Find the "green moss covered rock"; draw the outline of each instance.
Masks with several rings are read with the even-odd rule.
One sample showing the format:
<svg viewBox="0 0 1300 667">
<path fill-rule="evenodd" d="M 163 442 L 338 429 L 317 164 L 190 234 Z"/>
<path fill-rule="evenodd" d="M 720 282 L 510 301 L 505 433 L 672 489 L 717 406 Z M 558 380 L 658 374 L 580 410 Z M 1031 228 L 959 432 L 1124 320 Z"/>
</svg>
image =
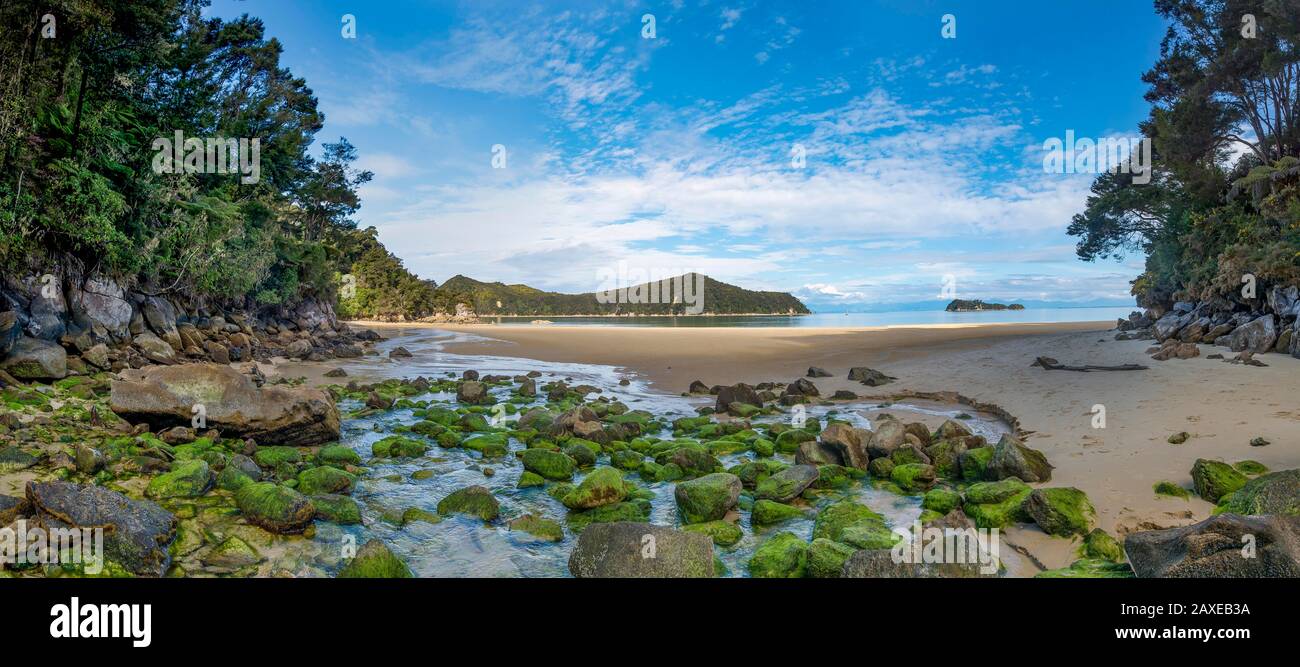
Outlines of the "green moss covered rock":
<svg viewBox="0 0 1300 667">
<path fill-rule="evenodd" d="M 1170 496 L 1185 499 L 1189 498 L 1190 494 L 1186 489 L 1170 481 L 1163 481 L 1156 483 L 1153 487 L 1153 491 L 1158 495 Z"/>
<path fill-rule="evenodd" d="M 539 540 L 551 542 L 560 542 L 563 538 L 563 530 L 559 523 L 550 519 L 532 514 L 527 514 L 507 522 L 510 530 L 525 533 Z"/>
<path fill-rule="evenodd" d="M 751 523 L 755 526 L 761 526 L 774 525 L 792 519 L 804 517 L 804 510 L 790 505 L 769 500 L 760 499 L 754 501 L 751 516 Z"/>
<path fill-rule="evenodd" d="M 1037 523 L 1044 532 L 1056 536 L 1086 535 L 1092 529 L 1095 518 L 1095 510 L 1084 492 L 1072 487 L 1034 489 L 1026 500 L 1023 508 L 1027 515 Z"/>
<path fill-rule="evenodd" d="M 935 488 L 927 492 L 922 501 L 922 508 L 933 511 L 944 516 L 953 509 L 961 505 L 961 496 L 955 491 L 945 488 Z"/>
<path fill-rule="evenodd" d="M 780 532 L 765 541 L 755 550 L 748 563 L 748 569 L 753 578 L 799 578 L 804 576 L 807 566 L 807 553 L 809 545 L 793 533 Z"/>
<path fill-rule="evenodd" d="M 477 517 L 485 521 L 491 521 L 497 518 L 499 514 L 499 503 L 490 490 L 482 486 L 476 485 L 456 490 L 440 501 L 437 506 L 437 512 L 442 515 L 461 514 Z"/>
<path fill-rule="evenodd" d="M 891 472 L 890 479 L 904 491 L 912 493 L 924 491 L 934 484 L 936 477 L 936 473 L 934 467 L 928 464 L 918 463 L 908 463 L 900 464 L 896 463 Z"/>
<path fill-rule="evenodd" d="M 689 532 L 696 532 L 709 535 L 715 544 L 719 546 L 729 547 L 739 542 L 743 536 L 743 530 L 733 523 L 720 520 L 684 525 L 682 530 Z"/>
<path fill-rule="evenodd" d="M 350 494 L 357 479 L 354 475 L 330 466 L 320 466 L 303 471 L 299 474 L 297 490 L 307 495 L 326 494 Z"/>
<path fill-rule="evenodd" d="M 427 452 L 429 445 L 421 441 L 396 435 L 392 435 L 375 442 L 372 446 L 372 452 L 375 457 L 386 458 L 407 458 L 423 456 Z"/>
<path fill-rule="evenodd" d="M 283 534 L 292 534 L 301 533 L 315 518 L 316 511 L 312 502 L 304 495 L 288 487 L 268 482 L 257 482 L 244 485 L 236 491 L 235 496 L 237 507 L 246 520 L 271 532 Z"/>
<path fill-rule="evenodd" d="M 676 484 L 674 495 L 678 509 L 684 523 L 691 524 L 715 521 L 723 518 L 737 503 L 742 488 L 742 482 L 738 476 L 728 473 L 714 473 L 691 480 Z"/>
<path fill-rule="evenodd" d="M 339 468 L 349 465 L 361 465 L 361 460 L 360 456 L 356 451 L 349 447 L 335 444 L 322 447 L 317 453 L 316 458 L 316 462 L 321 465 L 331 465 Z"/>
<path fill-rule="evenodd" d="M 809 546 L 808 551 L 806 576 L 817 578 L 840 578 L 844 564 L 855 551 L 854 547 L 823 538 L 813 539 Z"/>
<path fill-rule="evenodd" d="M 361 524 L 362 519 L 359 505 L 350 496 L 331 494 L 319 494 L 311 496 L 311 501 L 316 510 L 316 517 L 323 520 L 343 525 Z"/>
<path fill-rule="evenodd" d="M 408 566 L 381 542 L 373 538 L 359 549 L 356 556 L 345 565 L 338 575 L 339 578 L 412 578 L 413 574 Z"/>
<path fill-rule="evenodd" d="M 201 496 L 211 487 L 214 477 L 207 463 L 201 460 L 177 461 L 170 471 L 152 479 L 146 489 L 146 496 L 153 499 L 163 499 Z"/>
<path fill-rule="evenodd" d="M 1246 476 L 1229 465 L 1223 462 L 1206 459 L 1197 459 L 1194 463 L 1191 473 L 1195 490 L 1200 497 L 1212 503 L 1217 503 L 1221 497 L 1234 492 L 1243 487 L 1248 480 Z"/>
<path fill-rule="evenodd" d="M 1122 547 L 1115 538 L 1100 528 L 1095 528 L 1086 536 L 1082 549 L 1083 555 L 1090 559 L 1099 559 L 1117 562 L 1124 560 L 1124 553 Z"/>
<path fill-rule="evenodd" d="M 863 504 L 848 500 L 842 500 L 826 507 L 819 512 L 814 525 L 813 539 L 823 538 L 849 545 L 858 549 L 876 549 L 891 548 L 899 538 L 888 527 L 883 517 Z"/>
<path fill-rule="evenodd" d="M 584 477 L 575 489 L 560 500 L 568 508 L 574 510 L 586 510 L 617 503 L 627 497 L 627 490 L 620 471 L 611 467 L 599 467 Z"/>
<path fill-rule="evenodd" d="M 574 460 L 562 452 L 538 448 L 528 448 L 521 453 L 520 457 L 525 469 L 547 479 L 561 481 L 566 481 L 571 479 L 576 467 Z"/>
<path fill-rule="evenodd" d="M 963 511 L 981 528 L 1001 528 L 1014 523 L 1028 520 L 1028 515 L 1023 511 L 1022 507 L 1032 490 L 1026 483 L 1014 478 L 1009 478 L 994 482 L 983 482 L 974 484 L 966 489 Z"/>
</svg>

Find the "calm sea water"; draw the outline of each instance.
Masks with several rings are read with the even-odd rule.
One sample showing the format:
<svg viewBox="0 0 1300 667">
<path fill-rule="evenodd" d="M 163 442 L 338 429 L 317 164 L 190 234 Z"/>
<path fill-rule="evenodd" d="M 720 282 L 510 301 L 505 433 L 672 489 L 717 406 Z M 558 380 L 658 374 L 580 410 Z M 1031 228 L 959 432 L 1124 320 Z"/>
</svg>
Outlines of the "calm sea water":
<svg viewBox="0 0 1300 667">
<path fill-rule="evenodd" d="M 956 313 L 941 311 L 913 311 L 854 313 L 822 313 L 800 316 L 694 316 L 672 317 L 500 317 L 483 319 L 502 324 L 527 325 L 535 320 L 544 319 L 559 325 L 571 325 L 689 327 L 866 327 L 898 325 L 946 324 L 1023 323 L 1048 323 L 1114 320 L 1118 318 L 1126 318 L 1136 307 L 1091 307 L 1087 308 L 1044 308 L 1013 311 L 991 311 Z"/>
</svg>

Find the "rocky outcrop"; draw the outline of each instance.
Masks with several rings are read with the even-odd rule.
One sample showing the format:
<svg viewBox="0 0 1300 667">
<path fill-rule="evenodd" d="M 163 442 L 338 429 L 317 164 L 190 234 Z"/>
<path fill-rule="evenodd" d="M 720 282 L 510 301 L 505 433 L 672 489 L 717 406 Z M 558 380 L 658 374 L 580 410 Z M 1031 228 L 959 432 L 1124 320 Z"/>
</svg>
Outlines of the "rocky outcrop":
<svg viewBox="0 0 1300 667">
<path fill-rule="evenodd" d="M 1221 514 L 1192 525 L 1178 528 L 1131 533 L 1125 538 L 1124 550 L 1137 576 L 1169 578 L 1200 577 L 1227 578 L 1300 577 L 1300 518 L 1281 516 L 1243 516 L 1232 514 Z"/>
<path fill-rule="evenodd" d="M 568 561 L 570 574 L 579 578 L 705 578 L 714 576 L 713 540 L 704 533 L 686 532 L 646 523 L 627 522 L 593 523 L 582 531 Z"/>
<path fill-rule="evenodd" d="M 137 371 L 127 371 L 111 383 L 110 407 L 117 414 L 132 423 L 145 422 L 155 429 L 189 424 L 202 413 L 204 427 L 217 429 L 227 436 L 254 439 L 261 445 L 311 445 L 337 440 L 340 432 L 340 416 L 332 398 L 323 390 L 299 387 L 257 386 L 251 378 L 229 367 L 210 364 L 192 364 L 181 366 L 156 366 Z"/>
<path fill-rule="evenodd" d="M 51 482 L 29 482 L 26 487 L 26 497 L 32 508 L 34 522 L 45 530 L 75 528 L 104 528 L 104 554 L 106 558 L 137 574 L 161 577 L 170 563 L 168 548 L 176 534 L 177 521 L 175 516 L 150 501 L 134 501 L 121 494 L 101 487 L 55 481 Z"/>
<path fill-rule="evenodd" d="M 1022 481 L 1032 483 L 1047 482 L 1051 480 L 1051 466 L 1042 452 L 1025 446 L 1017 438 L 1004 434 L 997 444 L 984 472 L 990 479 L 999 480 L 1015 477 Z"/>
</svg>

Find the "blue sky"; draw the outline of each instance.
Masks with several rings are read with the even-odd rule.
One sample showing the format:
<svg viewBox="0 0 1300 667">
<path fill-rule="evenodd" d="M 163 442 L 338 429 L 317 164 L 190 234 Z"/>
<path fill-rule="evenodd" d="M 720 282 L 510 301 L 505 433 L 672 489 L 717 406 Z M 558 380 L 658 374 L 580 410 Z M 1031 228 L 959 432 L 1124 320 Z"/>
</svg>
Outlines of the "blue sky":
<svg viewBox="0 0 1300 667">
<path fill-rule="evenodd" d="M 455 274 L 570 292 L 596 290 L 600 270 L 622 263 L 649 271 L 695 270 L 745 287 L 793 292 L 816 310 L 850 310 L 939 299 L 943 279 L 951 275 L 959 298 L 1125 305 L 1142 258 L 1092 264 L 1077 261 L 1065 228 L 1086 198 L 1092 175 L 1043 173 L 1043 142 L 1071 130 L 1080 137 L 1132 136 L 1147 112 L 1140 75 L 1156 59 L 1164 25 L 1145 0 L 1013 1 L 892 0 L 840 2 L 404 2 L 216 0 L 208 13 L 226 18 L 252 13 L 284 44 L 284 63 L 312 85 L 327 119 L 318 141 L 348 137 L 376 178 L 362 190 L 361 226 L 377 226 L 384 244 L 420 276 L 441 281 Z M 344 14 L 356 16 L 356 40 L 340 35 Z M 956 38 L 942 37 L 944 14 L 955 16 Z M 492 168 L 494 145 L 505 147 L 506 168 Z M 654 15 L 655 38 L 643 38 L 644 14 Z M 792 163 L 798 145 L 806 156 L 802 167 Z"/>
</svg>

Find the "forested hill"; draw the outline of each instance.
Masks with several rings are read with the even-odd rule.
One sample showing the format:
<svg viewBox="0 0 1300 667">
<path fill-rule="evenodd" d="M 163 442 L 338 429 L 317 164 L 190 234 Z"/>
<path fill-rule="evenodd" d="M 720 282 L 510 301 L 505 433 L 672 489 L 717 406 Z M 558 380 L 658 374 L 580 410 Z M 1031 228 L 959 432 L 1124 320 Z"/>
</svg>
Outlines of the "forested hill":
<svg viewBox="0 0 1300 667">
<path fill-rule="evenodd" d="M 90 281 L 104 285 L 126 307 L 145 295 L 170 300 L 183 310 L 285 311 L 307 301 L 329 307 L 345 289 L 347 314 L 362 317 L 420 317 L 455 304 L 440 303 L 433 287 L 412 275 L 377 241 L 374 229 L 358 230 L 353 217 L 361 205 L 356 189 L 373 176 L 352 166 L 358 154 L 345 138 L 317 138 L 325 122 L 309 83 L 280 64 L 282 46 L 257 19 L 246 15 L 231 21 L 203 17 L 203 0 L 86 0 L 52 3 L 29 0 L 0 1 L 0 297 L 0 310 L 15 309 L 28 334 L 38 335 L 30 310 L 43 308 L 43 286 L 77 301 Z"/>
<path fill-rule="evenodd" d="M 606 295 L 602 300 L 597 293 L 568 294 L 543 291 L 524 285 L 507 285 L 499 282 L 487 283 L 458 275 L 446 281 L 437 291 L 445 299 L 460 301 L 470 304 L 479 315 L 559 316 L 572 315 L 603 315 L 734 314 L 806 314 L 810 312 L 804 304 L 788 293 L 748 290 L 701 275 L 700 289 L 695 289 L 694 274 L 686 274 L 691 283 L 684 292 L 687 303 L 672 303 L 669 288 L 672 279 L 660 282 L 658 303 L 634 303 L 638 294 L 649 294 L 650 283 L 628 286 L 627 291 L 631 296 L 621 297 L 617 294 Z M 700 301 L 693 300 L 696 294 L 703 295 Z M 698 308 L 691 310 L 691 304 L 698 304 Z"/>
</svg>

